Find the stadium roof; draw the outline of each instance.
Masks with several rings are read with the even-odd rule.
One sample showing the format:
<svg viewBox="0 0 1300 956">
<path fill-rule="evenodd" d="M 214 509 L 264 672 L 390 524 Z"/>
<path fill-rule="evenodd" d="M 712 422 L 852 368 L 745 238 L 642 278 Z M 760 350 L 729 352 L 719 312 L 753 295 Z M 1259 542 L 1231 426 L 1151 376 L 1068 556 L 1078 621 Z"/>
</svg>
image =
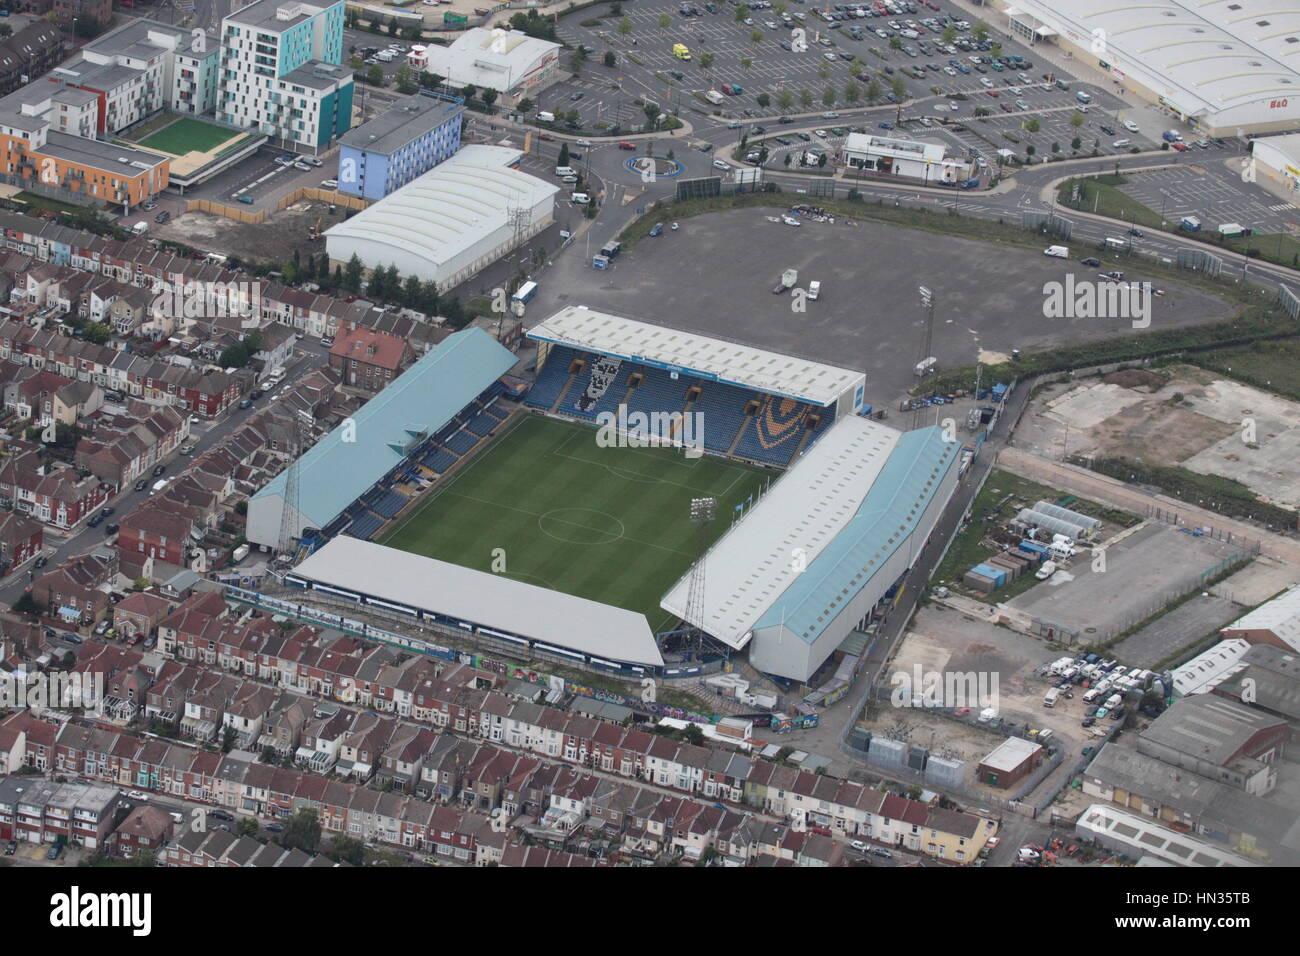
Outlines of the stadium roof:
<svg viewBox="0 0 1300 956">
<path fill-rule="evenodd" d="M 345 536 L 335 538 L 293 570 L 294 576 L 420 609 L 617 662 L 662 666 L 663 660 L 645 615 L 510 579 L 504 575 L 482 572 Z"/>
<path fill-rule="evenodd" d="M 1252 103 L 1300 94 L 1300 6 L 1263 0 L 1237 0 L 1233 2 L 1206 2 L 1202 0 L 1152 0 L 1139 4 L 1077 0 L 1015 0 L 1017 17 L 1029 16 L 1057 27 L 1072 43 L 1090 46 L 1096 35 L 1114 52 L 1099 59 L 1120 62 L 1126 69 L 1145 72 L 1164 81 L 1153 90 L 1190 115 L 1216 112 Z"/>
<path fill-rule="evenodd" d="M 619 358 L 827 407 L 864 379 L 863 373 L 761 349 L 740 345 L 701 334 L 667 328 L 578 306 L 565 308 L 532 328 L 528 333 L 531 338 L 614 356 Z"/>
<path fill-rule="evenodd" d="M 315 528 L 326 525 L 405 457 L 410 446 L 423 436 L 437 431 L 484 389 L 513 366 L 516 357 L 479 328 L 470 328 L 449 336 L 362 407 L 349 422 L 344 422 L 302 455 L 299 461 L 299 511 Z M 285 477 L 283 472 L 254 495 L 254 500 L 284 494 Z"/>
<path fill-rule="evenodd" d="M 841 418 L 705 555 L 704 619 L 690 622 L 737 650 L 748 642 L 755 628 L 781 624 L 811 644 L 834 619 L 832 608 L 846 594 L 857 594 L 897 548 L 904 546 L 915 521 L 938 488 L 940 475 L 956 454 L 957 444 L 945 441 L 941 430 L 934 427 L 904 433 L 858 416 Z M 661 605 L 674 614 L 685 615 L 689 573 L 667 593 Z M 791 558 L 795 548 L 803 549 L 802 571 Z"/>
<path fill-rule="evenodd" d="M 1300 651 L 1300 587 L 1294 587 L 1251 611 L 1222 629 L 1226 633 L 1248 631 L 1268 631 L 1295 650 Z"/>
<path fill-rule="evenodd" d="M 466 147 L 452 157 L 368 208 L 326 230 L 325 235 L 395 247 L 441 266 L 498 231 L 509 228 L 512 208 L 531 209 L 559 192 L 559 187 L 508 166 L 520 151 L 502 147 L 476 145 Z"/>
</svg>

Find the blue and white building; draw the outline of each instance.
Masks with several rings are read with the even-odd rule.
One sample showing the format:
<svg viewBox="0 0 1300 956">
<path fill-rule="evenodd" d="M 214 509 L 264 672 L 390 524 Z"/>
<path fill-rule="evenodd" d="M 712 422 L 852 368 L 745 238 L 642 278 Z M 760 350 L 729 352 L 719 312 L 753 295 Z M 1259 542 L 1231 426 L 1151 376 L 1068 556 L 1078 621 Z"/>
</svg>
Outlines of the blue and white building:
<svg viewBox="0 0 1300 956">
<path fill-rule="evenodd" d="M 735 650 L 748 649 L 749 663 L 759 671 L 806 683 L 915 564 L 958 484 L 961 445 L 948 439 L 937 425 L 904 432 L 852 414 L 838 420 L 700 559 L 705 565 L 703 611 L 695 615 L 688 606 L 690 572 L 675 584 L 660 606 L 683 618 Z"/>
<path fill-rule="evenodd" d="M 259 0 L 222 19 L 221 90 L 217 107 L 217 117 L 238 127 L 249 128 L 293 144 L 319 150 L 351 128 L 353 96 L 352 71 L 342 65 L 344 14 L 343 0 L 331 3 Z"/>
<path fill-rule="evenodd" d="M 461 144 L 463 99 L 426 92 L 405 99 L 363 125 L 347 132 L 340 140 L 338 191 L 372 200 L 383 198 L 456 154 Z"/>
</svg>

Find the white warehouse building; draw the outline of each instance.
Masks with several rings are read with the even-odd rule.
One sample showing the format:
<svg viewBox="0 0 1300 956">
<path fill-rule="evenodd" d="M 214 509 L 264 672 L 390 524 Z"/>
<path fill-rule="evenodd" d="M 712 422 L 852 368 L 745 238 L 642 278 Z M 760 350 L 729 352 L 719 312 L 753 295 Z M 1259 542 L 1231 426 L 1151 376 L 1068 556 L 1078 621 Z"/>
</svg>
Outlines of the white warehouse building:
<svg viewBox="0 0 1300 956">
<path fill-rule="evenodd" d="M 446 78 L 446 84 L 455 87 L 472 85 L 481 89 L 490 88 L 504 95 L 518 90 L 520 94 L 532 96 L 558 78 L 560 44 L 530 37 L 521 32 L 498 29 L 473 28 L 465 31 L 450 46 L 430 45 L 424 47 L 421 62 L 412 64 Z"/>
<path fill-rule="evenodd" d="M 1139 4 L 1107 4 L 1089 0 L 997 0 L 996 6 L 1007 18 L 1007 30 L 1031 43 L 1052 42 L 1081 62 L 1096 66 L 1135 93 L 1176 113 L 1183 120 L 1211 137 L 1290 130 L 1300 127 L 1300 13 L 1294 3 L 1269 3 L 1262 0 L 1153 0 Z"/>
<path fill-rule="evenodd" d="M 522 156 L 517 149 L 473 144 L 462 149 L 455 156 L 361 212 L 324 232 L 331 264 L 346 264 L 355 253 L 367 270 L 395 265 L 402 276 L 436 282 L 440 292 L 461 283 L 552 224 L 558 187 L 513 168 Z"/>
</svg>

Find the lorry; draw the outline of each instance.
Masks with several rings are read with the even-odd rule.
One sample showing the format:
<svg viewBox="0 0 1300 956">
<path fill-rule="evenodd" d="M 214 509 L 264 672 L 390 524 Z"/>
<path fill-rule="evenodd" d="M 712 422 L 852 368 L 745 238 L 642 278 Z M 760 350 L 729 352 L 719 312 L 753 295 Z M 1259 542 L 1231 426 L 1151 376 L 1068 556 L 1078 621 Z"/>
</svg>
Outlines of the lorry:
<svg viewBox="0 0 1300 956">
<path fill-rule="evenodd" d="M 235 548 L 231 555 L 231 564 L 237 564 L 249 555 L 250 549 L 249 544 L 242 544 Z"/>
<path fill-rule="evenodd" d="M 1044 251 L 1044 255 L 1060 258 L 1069 258 L 1069 251 L 1068 247 L 1057 245 L 1048 246 Z"/>
<path fill-rule="evenodd" d="M 917 377 L 923 377 L 937 371 L 937 358 L 932 356 L 917 363 L 914 370 Z"/>
<path fill-rule="evenodd" d="M 1043 563 L 1035 574 L 1035 577 L 1039 580 L 1045 580 L 1051 577 L 1054 573 L 1056 569 L 1056 563 L 1050 560 Z"/>
<path fill-rule="evenodd" d="M 782 275 L 780 281 L 773 290 L 774 294 L 780 294 L 793 287 L 797 281 L 798 273 L 796 269 L 786 269 Z"/>
<path fill-rule="evenodd" d="M 1047 692 L 1044 698 L 1043 705 L 1046 708 L 1054 708 L 1055 705 L 1059 697 L 1059 691 L 1055 688 L 1050 688 Z"/>
</svg>

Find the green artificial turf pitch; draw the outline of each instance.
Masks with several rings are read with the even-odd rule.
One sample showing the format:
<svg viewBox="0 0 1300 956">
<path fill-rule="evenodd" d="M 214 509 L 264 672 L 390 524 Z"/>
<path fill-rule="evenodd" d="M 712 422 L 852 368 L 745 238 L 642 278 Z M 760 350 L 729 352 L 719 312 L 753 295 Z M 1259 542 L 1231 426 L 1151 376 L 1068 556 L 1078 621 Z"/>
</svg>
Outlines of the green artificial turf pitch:
<svg viewBox="0 0 1300 956">
<path fill-rule="evenodd" d="M 594 427 L 530 415 L 476 454 L 444 483 L 440 483 L 381 539 L 384 545 L 483 571 L 493 571 L 494 549 L 502 549 L 507 577 L 642 613 L 655 631 L 661 630 L 673 621 L 658 603 L 703 549 L 726 530 L 738 505 L 760 490 L 770 473 L 711 456 L 687 459 L 679 448 L 599 448 Z M 717 517 L 701 539 L 689 516 L 690 500 L 708 496 L 717 498 Z"/>
<path fill-rule="evenodd" d="M 183 155 L 191 151 L 207 152 L 219 145 L 240 135 L 239 132 L 188 118 L 182 118 L 140 141 L 139 145 L 177 155 Z"/>
</svg>

